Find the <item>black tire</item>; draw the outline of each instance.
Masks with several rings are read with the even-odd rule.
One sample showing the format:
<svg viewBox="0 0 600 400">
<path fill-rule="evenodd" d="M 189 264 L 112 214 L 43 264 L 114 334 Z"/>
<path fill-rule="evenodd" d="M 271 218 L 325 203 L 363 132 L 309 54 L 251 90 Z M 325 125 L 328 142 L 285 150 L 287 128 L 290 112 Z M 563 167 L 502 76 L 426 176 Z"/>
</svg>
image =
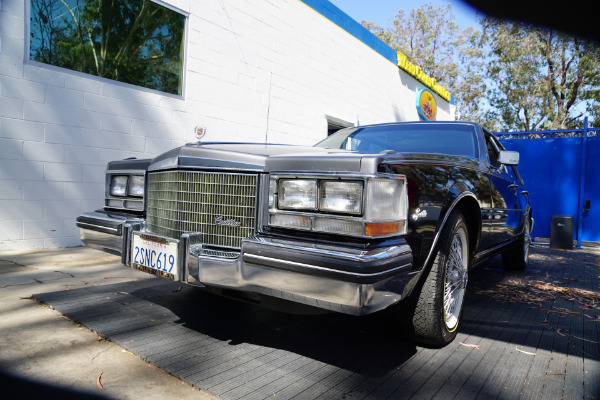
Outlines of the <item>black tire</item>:
<svg viewBox="0 0 600 400">
<path fill-rule="evenodd" d="M 434 347 L 442 347 L 454 340 L 459 324 L 468 279 L 469 255 L 469 245 L 468 230 L 463 215 L 456 210 L 450 217 L 442 233 L 436 255 L 430 270 L 422 284 L 421 290 L 414 293 L 412 323 L 414 339 L 421 344 Z"/>
<path fill-rule="evenodd" d="M 528 262 L 531 240 L 529 218 L 527 217 L 524 224 L 523 231 L 517 240 L 506 249 L 502 254 L 502 259 L 503 267 L 507 270 L 518 271 L 522 271 L 526 269 Z"/>
</svg>

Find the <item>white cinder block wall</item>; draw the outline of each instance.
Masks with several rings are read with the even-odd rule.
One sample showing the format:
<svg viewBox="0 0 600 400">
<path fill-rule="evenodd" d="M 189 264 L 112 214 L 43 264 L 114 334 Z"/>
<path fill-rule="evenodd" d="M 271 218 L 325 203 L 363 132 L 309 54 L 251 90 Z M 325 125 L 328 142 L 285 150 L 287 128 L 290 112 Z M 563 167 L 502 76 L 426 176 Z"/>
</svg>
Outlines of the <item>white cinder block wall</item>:
<svg viewBox="0 0 600 400">
<path fill-rule="evenodd" d="M 130 157 L 153 157 L 171 148 L 193 140 L 193 127 L 204 124 L 208 132 L 205 141 L 240 141 L 312 144 L 326 136 L 327 116 L 358 124 L 418 119 L 415 103 L 416 92 L 424 86 L 384 57 L 299 0 L 164 0 L 188 15 L 184 96 L 178 97 L 29 61 L 24 37 L 29 30 L 24 0 L 0 0 L 0 250 L 63 247 L 81 245 L 75 219 L 81 212 L 98 209 L 103 205 L 105 165 L 108 161 Z M 438 97 L 438 120 L 453 119 L 454 107 Z"/>
</svg>

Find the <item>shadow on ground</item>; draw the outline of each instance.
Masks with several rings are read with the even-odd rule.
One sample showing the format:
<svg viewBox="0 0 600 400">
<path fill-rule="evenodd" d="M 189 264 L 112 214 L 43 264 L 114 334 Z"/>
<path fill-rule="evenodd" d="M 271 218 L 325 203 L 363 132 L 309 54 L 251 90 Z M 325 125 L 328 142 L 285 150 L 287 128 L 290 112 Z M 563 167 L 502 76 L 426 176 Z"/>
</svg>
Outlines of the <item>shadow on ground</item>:
<svg viewBox="0 0 600 400">
<path fill-rule="evenodd" d="M 440 398 L 488 396 L 492 398 L 517 398 L 539 393 L 544 398 L 593 398 L 599 387 L 598 319 L 600 315 L 599 307 L 586 308 L 585 298 L 574 295 L 598 292 L 597 264 L 591 254 L 533 249 L 530 269 L 521 273 L 506 273 L 497 258 L 471 272 L 467 299 L 461 327 L 456 341 L 442 349 L 427 349 L 416 346 L 401 335 L 401 327 L 388 318 L 390 313 L 359 317 L 331 313 L 316 315 L 287 314 L 219 297 L 176 283 L 153 279 L 36 295 L 36 299 L 54 307 L 67 316 L 119 344 L 129 351 L 190 383 L 226 399 L 255 398 L 386 398 L 390 396 L 398 398 Z M 559 288 L 574 289 L 565 294 Z"/>
</svg>

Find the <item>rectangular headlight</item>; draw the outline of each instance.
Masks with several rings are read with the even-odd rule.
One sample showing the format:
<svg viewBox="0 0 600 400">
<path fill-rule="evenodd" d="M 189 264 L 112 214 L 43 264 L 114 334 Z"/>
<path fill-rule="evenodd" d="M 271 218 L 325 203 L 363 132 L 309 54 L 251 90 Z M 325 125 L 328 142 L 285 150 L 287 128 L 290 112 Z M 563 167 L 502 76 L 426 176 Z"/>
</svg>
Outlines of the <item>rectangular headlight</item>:
<svg viewBox="0 0 600 400">
<path fill-rule="evenodd" d="M 129 178 L 129 189 L 128 194 L 131 196 L 139 197 L 143 197 L 144 195 L 144 187 L 145 179 L 143 175 L 131 175 Z"/>
<path fill-rule="evenodd" d="M 383 179 L 373 178 L 368 180 L 367 185 L 367 203 L 365 207 L 365 218 L 370 221 L 394 221 L 405 220 L 407 217 L 407 211 L 408 207 L 405 181 L 400 179 Z"/>
<path fill-rule="evenodd" d="M 405 234 L 407 230 L 408 197 L 405 176 L 384 174 L 340 177 L 325 174 L 321 176 L 297 177 L 272 175 L 270 180 L 269 195 L 269 225 L 279 227 L 370 238 L 379 238 Z"/>
<path fill-rule="evenodd" d="M 326 212 L 343 213 L 357 215 L 361 214 L 362 210 L 363 188 L 362 182 L 356 181 L 343 181 L 323 180 L 320 186 L 320 201 L 319 210 Z"/>
<path fill-rule="evenodd" d="M 127 192 L 127 188 L 128 176 L 124 175 L 112 175 L 110 182 L 110 194 L 113 196 L 126 196 Z"/>
<path fill-rule="evenodd" d="M 144 171 L 130 171 L 124 170 L 122 171 L 107 171 L 106 175 L 105 198 L 104 203 L 105 207 L 124 210 L 139 211 L 143 211 L 145 206 L 144 198 L 145 190 L 145 178 Z"/>
<path fill-rule="evenodd" d="M 305 210 L 316 210 L 317 206 L 317 180 L 311 179 L 279 179 L 278 204 L 278 208 L 282 209 Z"/>
</svg>

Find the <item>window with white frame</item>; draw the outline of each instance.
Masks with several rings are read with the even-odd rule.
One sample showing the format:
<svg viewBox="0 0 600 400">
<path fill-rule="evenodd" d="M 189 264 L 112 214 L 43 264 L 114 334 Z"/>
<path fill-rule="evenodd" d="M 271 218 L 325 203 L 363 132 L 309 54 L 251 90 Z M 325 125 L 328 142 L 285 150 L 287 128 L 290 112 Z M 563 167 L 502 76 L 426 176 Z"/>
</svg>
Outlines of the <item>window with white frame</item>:
<svg viewBox="0 0 600 400">
<path fill-rule="evenodd" d="M 29 58 L 35 61 L 177 95 L 182 95 L 183 79 L 183 68 L 184 34 L 186 17 L 170 8 L 149 0 L 30 0 Z"/>
</svg>

